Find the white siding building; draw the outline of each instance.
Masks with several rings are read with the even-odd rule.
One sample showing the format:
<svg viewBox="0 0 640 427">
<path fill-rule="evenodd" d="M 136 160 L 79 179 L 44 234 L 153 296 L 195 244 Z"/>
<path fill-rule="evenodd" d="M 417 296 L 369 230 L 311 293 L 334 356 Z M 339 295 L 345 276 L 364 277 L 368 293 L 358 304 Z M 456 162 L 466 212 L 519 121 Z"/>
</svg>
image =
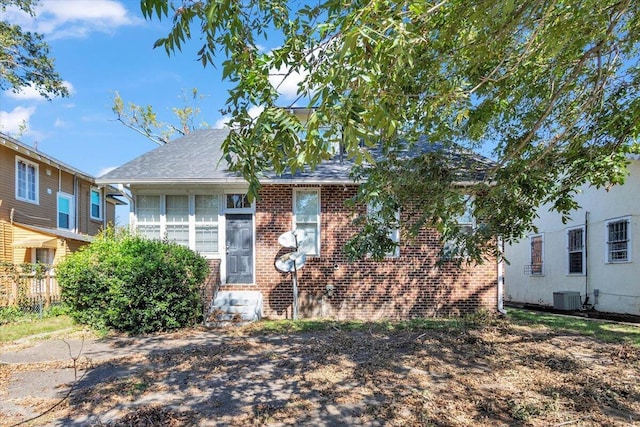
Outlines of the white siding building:
<svg viewBox="0 0 640 427">
<path fill-rule="evenodd" d="M 570 221 L 563 225 L 560 214 L 548 211 L 548 206 L 541 207 L 538 212 L 539 218 L 534 222 L 539 231 L 505 248 L 505 254 L 509 262 L 505 271 L 505 301 L 551 306 L 563 309 L 592 308 L 604 312 L 640 315 L 640 157 L 635 156 L 629 166 L 630 173 L 623 186 L 615 186 L 608 190 L 585 186 L 576 198 L 581 208 L 574 212 Z"/>
</svg>

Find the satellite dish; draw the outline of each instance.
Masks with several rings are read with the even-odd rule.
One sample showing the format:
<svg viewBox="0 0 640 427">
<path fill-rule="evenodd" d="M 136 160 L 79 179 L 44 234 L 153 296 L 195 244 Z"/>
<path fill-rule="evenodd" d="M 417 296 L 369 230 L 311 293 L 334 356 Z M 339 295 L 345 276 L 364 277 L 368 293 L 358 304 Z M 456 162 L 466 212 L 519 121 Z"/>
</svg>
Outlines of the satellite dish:
<svg viewBox="0 0 640 427">
<path fill-rule="evenodd" d="M 294 267 L 295 265 L 295 270 L 299 270 L 305 265 L 306 261 L 306 254 L 303 252 L 291 252 L 283 255 L 276 260 L 275 265 L 277 269 L 283 272 L 289 272 L 294 271 Z"/>
<path fill-rule="evenodd" d="M 300 244 L 307 239 L 307 235 L 304 229 L 296 229 L 284 233 L 279 236 L 278 241 L 279 244 L 284 247 L 297 249 Z"/>
</svg>

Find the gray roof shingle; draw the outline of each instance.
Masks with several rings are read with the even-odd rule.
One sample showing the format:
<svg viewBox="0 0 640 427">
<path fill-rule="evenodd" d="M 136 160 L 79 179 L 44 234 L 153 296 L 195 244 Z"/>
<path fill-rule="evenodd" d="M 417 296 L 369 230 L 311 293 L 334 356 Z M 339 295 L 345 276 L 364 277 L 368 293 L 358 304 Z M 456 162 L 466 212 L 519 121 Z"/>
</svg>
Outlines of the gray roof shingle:
<svg viewBox="0 0 640 427">
<path fill-rule="evenodd" d="M 189 134 L 158 147 L 111 171 L 96 179 L 96 182 L 103 184 L 122 184 L 217 183 L 247 183 L 241 175 L 228 170 L 227 164 L 223 158 L 222 144 L 229 133 L 227 129 L 204 129 L 194 131 Z M 306 168 L 293 174 L 288 172 L 278 176 L 272 172 L 265 172 L 261 183 L 304 183 L 309 184 L 338 183 L 343 184 L 354 182 L 350 175 L 353 164 L 350 160 L 341 161 L 337 155 L 334 159 L 322 162 L 313 170 Z M 467 179 L 483 179 L 482 170 L 495 165 L 491 160 L 470 151 L 462 150 L 450 153 L 452 164 L 466 170 Z M 431 145 L 424 138 L 418 145 L 403 152 L 410 157 L 439 148 Z M 373 150 L 372 155 L 377 158 L 382 155 L 381 151 Z"/>
</svg>

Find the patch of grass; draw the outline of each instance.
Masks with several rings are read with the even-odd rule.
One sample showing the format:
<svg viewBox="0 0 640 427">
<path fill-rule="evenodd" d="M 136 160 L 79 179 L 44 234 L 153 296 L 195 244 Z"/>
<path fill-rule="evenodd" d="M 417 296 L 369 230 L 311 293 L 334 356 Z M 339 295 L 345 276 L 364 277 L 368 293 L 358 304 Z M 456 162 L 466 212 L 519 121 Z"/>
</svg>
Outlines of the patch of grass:
<svg viewBox="0 0 640 427">
<path fill-rule="evenodd" d="M 590 336 L 606 342 L 619 343 L 626 343 L 640 347 L 640 326 L 627 325 L 614 322 L 548 313 L 531 311 L 520 309 L 508 309 L 508 317 L 513 323 L 533 327 L 537 325 L 547 327 L 557 331 L 567 331 L 577 333 L 581 335 Z"/>
<path fill-rule="evenodd" d="M 70 329 L 79 329 L 69 316 L 57 316 L 55 317 L 49 317 L 41 319 L 26 319 L 2 325 L 0 329 L 0 343 L 13 341 L 35 335 L 48 334 Z"/>
</svg>

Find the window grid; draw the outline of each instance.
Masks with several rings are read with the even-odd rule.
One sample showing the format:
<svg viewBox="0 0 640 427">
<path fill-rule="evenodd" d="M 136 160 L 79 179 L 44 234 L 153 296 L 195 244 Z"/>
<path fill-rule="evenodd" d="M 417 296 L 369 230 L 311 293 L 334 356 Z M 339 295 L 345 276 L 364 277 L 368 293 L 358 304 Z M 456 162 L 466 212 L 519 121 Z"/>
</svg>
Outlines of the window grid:
<svg viewBox="0 0 640 427">
<path fill-rule="evenodd" d="M 73 219 L 72 215 L 73 207 L 73 200 L 72 196 L 60 193 L 57 197 L 57 227 L 60 229 L 71 230 L 73 227 Z"/>
<path fill-rule="evenodd" d="M 569 274 L 584 274 L 584 228 L 576 228 L 568 231 L 568 262 L 569 268 L 568 270 Z"/>
<path fill-rule="evenodd" d="M 38 203 L 38 165 L 21 159 L 17 159 L 16 164 L 16 198 L 21 200 L 30 201 L 28 202 Z"/>
<path fill-rule="evenodd" d="M 169 241 L 177 243 L 195 250 L 203 254 L 219 254 L 218 224 L 219 200 L 219 195 L 139 195 L 137 199 L 136 211 L 137 217 L 137 230 L 140 235 L 153 239 L 159 239 L 162 235 Z"/>
<path fill-rule="evenodd" d="M 98 219 L 98 220 L 102 219 L 102 199 L 100 190 L 96 189 L 91 189 L 90 196 L 90 215 L 92 219 Z"/>
<path fill-rule="evenodd" d="M 543 271 L 543 239 L 541 235 L 536 236 L 531 236 L 531 249 L 530 258 L 531 256 L 530 273 L 532 275 L 542 275 Z"/>
<path fill-rule="evenodd" d="M 317 256 L 320 254 L 320 194 L 318 189 L 296 189 L 294 192 L 294 225 L 296 229 L 300 229 L 305 231 L 307 235 L 307 239 L 300 245 L 300 249 L 308 255 Z"/>
<path fill-rule="evenodd" d="M 608 240 L 607 244 L 608 248 L 608 262 L 624 262 L 629 261 L 629 245 L 628 220 L 620 220 L 618 221 L 610 222 L 607 224 L 608 232 Z"/>
</svg>

